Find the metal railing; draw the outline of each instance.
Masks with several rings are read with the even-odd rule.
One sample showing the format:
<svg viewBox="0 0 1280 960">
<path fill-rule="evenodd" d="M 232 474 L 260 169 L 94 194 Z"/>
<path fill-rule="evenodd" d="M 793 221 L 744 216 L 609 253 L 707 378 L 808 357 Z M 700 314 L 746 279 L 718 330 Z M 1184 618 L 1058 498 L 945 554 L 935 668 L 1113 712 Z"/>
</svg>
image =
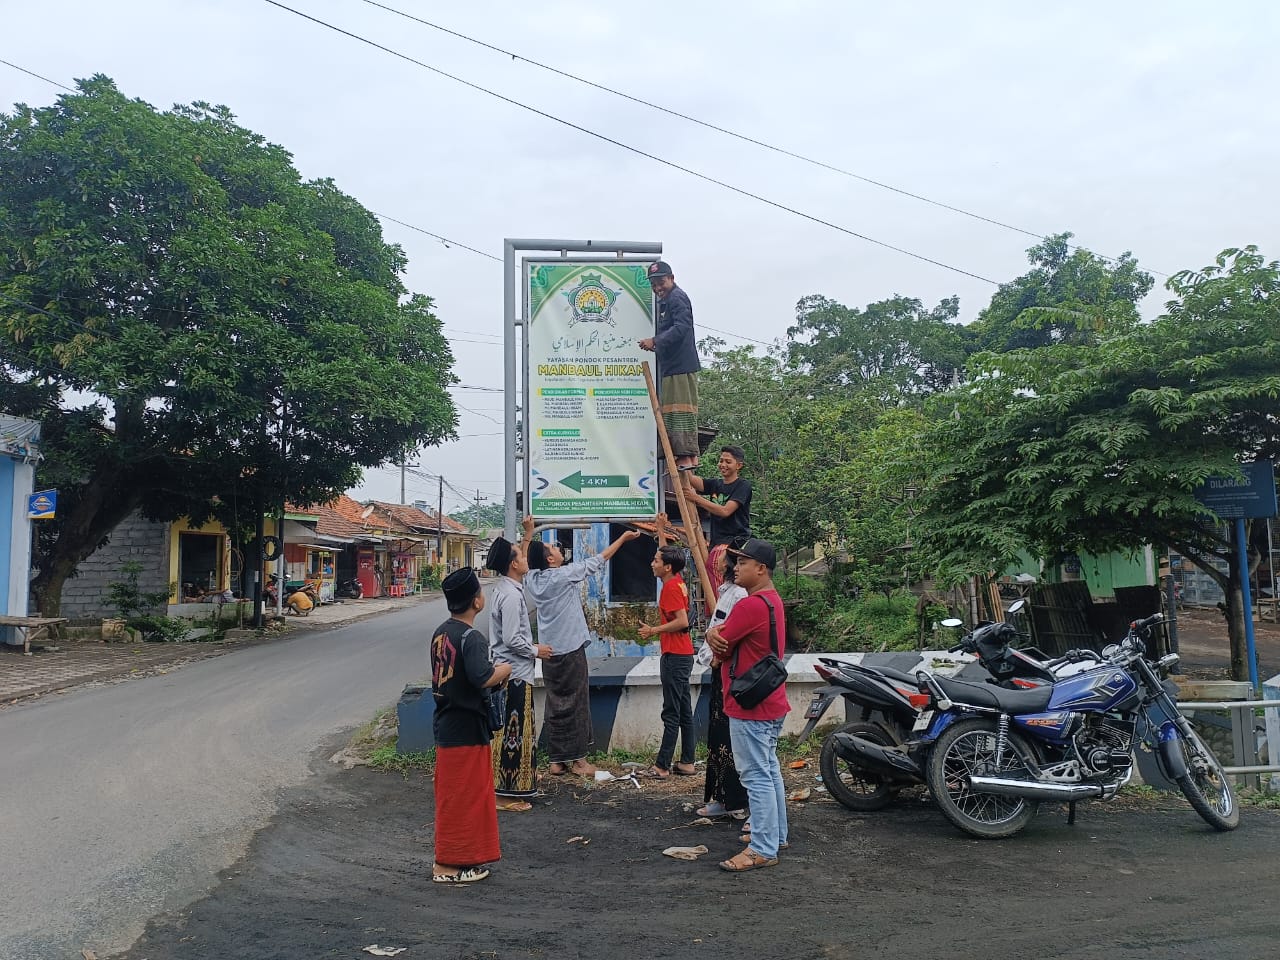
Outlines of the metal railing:
<svg viewBox="0 0 1280 960">
<path fill-rule="evenodd" d="M 1228 711 L 1230 715 L 1235 765 L 1223 767 L 1225 773 L 1237 776 L 1239 782 L 1259 788 L 1259 774 L 1280 772 L 1280 763 L 1275 762 L 1279 744 L 1268 742 L 1269 764 L 1259 764 L 1257 728 L 1255 714 L 1257 710 L 1280 709 L 1280 699 L 1261 700 L 1199 701 L 1179 701 L 1178 706 L 1184 713 L 1193 713 L 1201 711 Z M 1275 777 L 1271 788 L 1275 790 Z"/>
</svg>

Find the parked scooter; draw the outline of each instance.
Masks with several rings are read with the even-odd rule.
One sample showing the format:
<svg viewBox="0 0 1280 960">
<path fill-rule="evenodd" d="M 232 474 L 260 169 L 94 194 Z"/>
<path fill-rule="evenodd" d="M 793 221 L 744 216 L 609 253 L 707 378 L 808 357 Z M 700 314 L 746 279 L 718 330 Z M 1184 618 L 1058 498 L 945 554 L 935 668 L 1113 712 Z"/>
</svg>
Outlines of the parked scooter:
<svg viewBox="0 0 1280 960">
<path fill-rule="evenodd" d="M 285 607 L 297 616 L 307 616 L 313 608 L 321 605 L 317 587 L 314 582 L 304 580 L 301 585 L 287 596 L 285 602 Z"/>
<path fill-rule="evenodd" d="M 1176 689 L 1164 678 L 1179 658 L 1171 653 L 1153 662 L 1147 660 L 1144 636 L 1163 619 L 1160 613 L 1131 623 L 1124 640 L 1103 650 L 1100 664 L 1046 686 L 1019 691 L 920 674 L 921 690 L 930 694 L 930 704 L 912 727 L 917 737 L 899 746 L 886 747 L 855 737 L 842 737 L 836 750 L 863 766 L 897 777 L 906 771 L 925 778 L 940 809 L 951 822 L 972 836 L 995 839 L 1016 835 L 1035 816 L 1042 801 L 1068 802 L 1072 824 L 1079 799 L 1113 799 L 1132 776 L 1134 748 L 1141 743 L 1151 750 L 1165 775 L 1177 784 L 1194 810 L 1217 831 L 1233 830 L 1239 823 L 1239 811 L 1234 789 L 1222 766 L 1177 707 Z"/>
<path fill-rule="evenodd" d="M 362 585 L 357 578 L 351 578 L 340 582 L 337 586 L 335 592 L 336 596 L 345 599 L 362 599 L 364 595 Z"/>
<path fill-rule="evenodd" d="M 930 702 L 928 694 L 920 692 L 916 676 L 888 668 L 846 663 L 832 658 L 821 658 L 815 669 L 828 684 L 816 690 L 805 716 L 809 721 L 801 735 L 802 741 L 817 726 L 832 703 L 843 697 L 847 715 L 861 715 L 836 729 L 823 743 L 819 763 L 824 785 L 833 798 L 854 811 L 873 811 L 890 804 L 902 787 L 924 783 L 922 776 L 907 766 L 898 775 L 859 763 L 847 750 L 840 751 L 840 738 L 851 737 L 889 749 L 907 743 L 922 708 Z M 1091 651 L 1073 651 L 1058 659 L 1048 659 L 1036 648 L 1015 649 L 1010 644 L 1023 636 L 1008 622 L 980 624 L 948 651 L 974 654 L 992 678 L 988 682 L 1011 688 L 1033 687 L 1052 683 L 1056 677 L 1081 669 L 1077 664 L 1097 662 L 1098 655 Z M 1014 616 L 1027 606 L 1023 599 L 1012 604 L 1009 613 Z M 942 620 L 942 625 L 953 629 L 962 625 L 958 619 Z"/>
</svg>

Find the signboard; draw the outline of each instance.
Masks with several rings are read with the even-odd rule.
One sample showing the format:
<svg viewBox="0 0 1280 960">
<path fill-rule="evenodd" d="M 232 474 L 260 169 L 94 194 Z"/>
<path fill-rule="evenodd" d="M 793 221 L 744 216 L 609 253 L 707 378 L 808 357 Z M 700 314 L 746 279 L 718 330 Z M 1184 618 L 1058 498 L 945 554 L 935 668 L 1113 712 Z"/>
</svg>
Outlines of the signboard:
<svg viewBox="0 0 1280 960">
<path fill-rule="evenodd" d="M 525 260 L 526 289 L 528 483 L 530 512 L 534 517 L 574 519 L 651 517 L 657 512 L 656 427 L 641 362 L 654 356 L 638 348 L 638 341 L 654 334 L 654 300 L 643 263 Z"/>
<path fill-rule="evenodd" d="M 28 498 L 28 519 L 53 519 L 56 514 L 56 508 L 57 490 L 46 490 L 30 494 Z"/>
<path fill-rule="evenodd" d="M 1195 491 L 1196 499 L 1222 519 L 1255 518 L 1269 518 L 1277 515 L 1277 500 L 1273 464 L 1269 461 L 1259 461 L 1241 465 L 1243 479 L 1224 477 L 1210 478 Z"/>
</svg>

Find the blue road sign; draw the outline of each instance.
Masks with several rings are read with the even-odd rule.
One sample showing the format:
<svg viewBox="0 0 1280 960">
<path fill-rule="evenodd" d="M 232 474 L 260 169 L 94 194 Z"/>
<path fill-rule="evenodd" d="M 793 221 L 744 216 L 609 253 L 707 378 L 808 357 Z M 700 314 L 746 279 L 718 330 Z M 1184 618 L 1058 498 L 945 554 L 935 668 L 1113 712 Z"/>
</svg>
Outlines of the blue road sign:
<svg viewBox="0 0 1280 960">
<path fill-rule="evenodd" d="M 1277 500 L 1274 467 L 1271 461 L 1259 461 L 1241 465 L 1244 478 L 1212 477 L 1198 488 L 1194 494 L 1198 500 L 1222 519 L 1253 518 L 1268 518 L 1277 515 Z"/>
</svg>

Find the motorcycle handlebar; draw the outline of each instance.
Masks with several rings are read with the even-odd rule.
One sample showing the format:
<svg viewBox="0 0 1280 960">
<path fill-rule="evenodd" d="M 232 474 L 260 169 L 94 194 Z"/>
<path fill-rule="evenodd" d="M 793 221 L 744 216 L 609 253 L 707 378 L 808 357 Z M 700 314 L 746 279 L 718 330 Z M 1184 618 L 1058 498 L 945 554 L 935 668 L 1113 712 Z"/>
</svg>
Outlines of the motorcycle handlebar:
<svg viewBox="0 0 1280 960">
<path fill-rule="evenodd" d="M 1137 631 L 1144 630 L 1162 621 L 1164 617 L 1162 613 L 1158 612 L 1144 619 L 1131 622 L 1130 627 L 1131 631 Z"/>
</svg>

